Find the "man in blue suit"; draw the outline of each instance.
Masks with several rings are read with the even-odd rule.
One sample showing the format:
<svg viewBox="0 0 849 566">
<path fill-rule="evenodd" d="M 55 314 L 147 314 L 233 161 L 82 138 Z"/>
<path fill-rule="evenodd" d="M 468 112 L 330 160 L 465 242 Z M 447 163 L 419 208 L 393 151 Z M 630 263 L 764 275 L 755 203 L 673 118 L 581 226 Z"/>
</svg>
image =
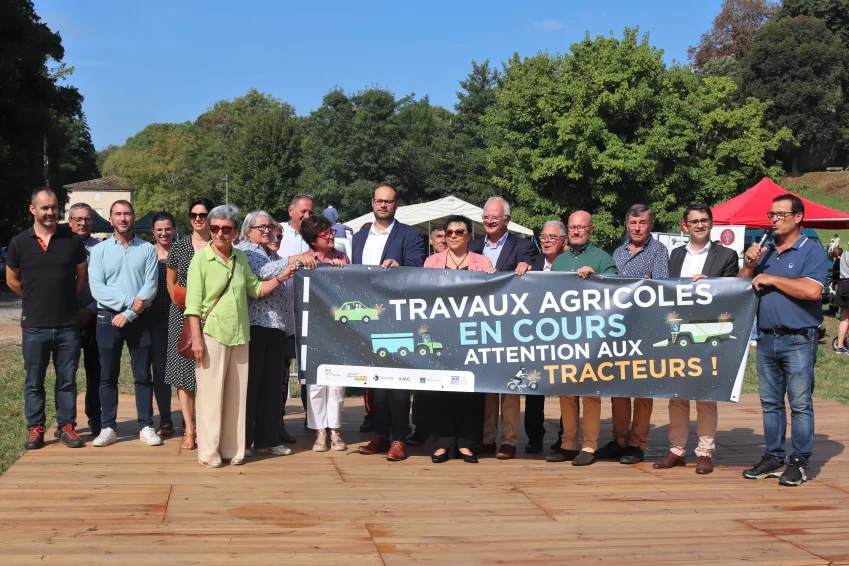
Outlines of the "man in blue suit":
<svg viewBox="0 0 849 566">
<path fill-rule="evenodd" d="M 532 242 L 509 233 L 508 226 L 511 218 L 510 205 L 502 197 L 491 197 L 484 206 L 482 218 L 486 236 L 472 241 L 469 245 L 469 250 L 487 257 L 498 271 L 511 272 L 521 275 L 531 269 L 535 259 L 536 251 Z M 487 392 L 483 439 L 483 453 L 491 453 L 495 451 L 499 420 L 499 412 L 502 435 L 502 444 L 495 457 L 501 460 L 515 458 L 520 416 L 520 396 L 516 394 L 501 394 L 499 406 L 499 394 Z"/>
<path fill-rule="evenodd" d="M 358 232 L 353 239 L 353 264 L 379 265 L 385 269 L 399 266 L 422 267 L 425 259 L 425 248 L 422 234 L 418 229 L 398 222 L 394 218 L 398 203 L 397 191 L 389 185 L 382 185 L 375 189 L 372 199 L 372 205 L 375 219 L 370 229 Z M 369 444 L 360 448 L 359 453 L 374 454 L 388 451 L 387 459 L 391 461 L 406 460 L 406 440 L 409 433 L 410 392 L 405 390 L 387 389 L 375 389 L 374 394 L 374 436 Z"/>
</svg>

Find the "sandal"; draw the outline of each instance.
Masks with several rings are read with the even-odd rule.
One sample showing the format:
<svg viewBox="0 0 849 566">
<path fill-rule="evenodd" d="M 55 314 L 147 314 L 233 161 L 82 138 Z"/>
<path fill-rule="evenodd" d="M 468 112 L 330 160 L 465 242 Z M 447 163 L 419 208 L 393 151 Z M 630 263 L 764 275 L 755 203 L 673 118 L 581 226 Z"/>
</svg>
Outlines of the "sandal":
<svg viewBox="0 0 849 566">
<path fill-rule="evenodd" d="M 346 444 L 342 439 L 338 430 L 331 430 L 331 441 L 330 448 L 335 451 L 344 451 L 348 448 Z"/>
<path fill-rule="evenodd" d="M 180 446 L 181 450 L 193 450 L 197 448 L 196 441 L 196 433 L 184 433 L 182 438 L 182 442 Z"/>
<path fill-rule="evenodd" d="M 321 452 L 326 452 L 328 449 L 326 437 L 326 432 L 323 430 L 318 432 L 316 439 L 312 447 L 312 451 Z"/>
</svg>

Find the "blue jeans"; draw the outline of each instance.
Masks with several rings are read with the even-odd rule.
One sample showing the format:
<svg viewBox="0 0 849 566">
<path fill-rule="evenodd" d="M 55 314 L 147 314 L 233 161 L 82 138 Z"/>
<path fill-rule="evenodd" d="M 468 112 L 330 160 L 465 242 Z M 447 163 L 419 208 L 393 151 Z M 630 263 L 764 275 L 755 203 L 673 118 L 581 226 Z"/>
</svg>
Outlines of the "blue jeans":
<svg viewBox="0 0 849 566">
<path fill-rule="evenodd" d="M 28 428 L 46 425 L 45 402 L 45 375 L 52 355 L 56 375 L 54 400 L 56 404 L 57 420 L 60 428 L 68 423 L 76 427 L 76 376 L 80 355 L 80 338 L 79 329 L 74 326 L 53 328 L 22 328 L 22 351 L 25 367 L 25 410 Z"/>
<path fill-rule="evenodd" d="M 152 343 L 147 315 L 143 314 L 122 328 L 115 327 L 111 324 L 114 314 L 108 311 L 100 310 L 97 315 L 97 340 L 101 364 L 100 395 L 102 410 L 101 423 L 103 428 L 116 429 L 118 402 L 118 380 L 120 372 L 122 351 L 125 343 L 129 349 L 135 384 L 135 397 L 139 429 L 153 425 L 153 388 L 150 368 Z"/>
<path fill-rule="evenodd" d="M 789 401 L 791 412 L 791 440 L 793 455 L 801 457 L 807 465 L 812 454 L 814 433 L 814 418 L 812 396 L 814 388 L 814 366 L 817 354 L 817 328 L 811 328 L 796 334 L 779 336 L 760 332 L 757 350 L 757 366 L 765 442 L 765 453 L 776 458 L 784 459 L 786 455 L 785 445 L 787 420 L 785 402 L 785 393 Z"/>
</svg>

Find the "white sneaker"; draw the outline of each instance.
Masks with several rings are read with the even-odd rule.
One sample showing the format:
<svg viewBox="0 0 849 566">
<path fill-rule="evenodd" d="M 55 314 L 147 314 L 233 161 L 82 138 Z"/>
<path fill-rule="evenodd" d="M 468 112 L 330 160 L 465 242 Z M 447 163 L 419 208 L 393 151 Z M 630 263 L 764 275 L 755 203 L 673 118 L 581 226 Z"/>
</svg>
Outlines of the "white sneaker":
<svg viewBox="0 0 849 566">
<path fill-rule="evenodd" d="M 92 442 L 93 446 L 98 447 L 105 447 L 115 443 L 117 440 L 117 436 L 114 430 L 107 427 L 102 429 L 99 435 Z"/>
<path fill-rule="evenodd" d="M 156 433 L 153 427 L 148 426 L 143 428 L 140 433 L 140 441 L 145 443 L 150 446 L 156 446 L 163 445 L 163 441 Z"/>
<path fill-rule="evenodd" d="M 256 449 L 257 453 L 277 455 L 278 456 L 285 456 L 291 454 L 292 450 L 284 445 L 280 445 L 269 448 L 262 448 Z"/>
</svg>

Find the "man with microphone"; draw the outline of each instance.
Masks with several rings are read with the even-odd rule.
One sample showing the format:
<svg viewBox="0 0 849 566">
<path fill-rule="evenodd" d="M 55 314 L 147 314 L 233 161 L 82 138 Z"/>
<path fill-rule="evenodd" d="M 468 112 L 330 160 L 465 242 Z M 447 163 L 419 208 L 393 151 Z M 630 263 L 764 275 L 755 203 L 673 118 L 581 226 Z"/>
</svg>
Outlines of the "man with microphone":
<svg viewBox="0 0 849 566">
<path fill-rule="evenodd" d="M 807 480 L 807 470 L 813 447 L 814 423 L 812 395 L 814 384 L 814 366 L 817 354 L 817 328 L 823 321 L 821 295 L 827 276 L 828 264 L 824 248 L 800 233 L 804 215 L 804 205 L 797 196 L 789 193 L 774 198 L 769 216 L 774 232 L 774 240 L 752 245 L 744 254 L 745 263 L 738 277 L 752 277 L 752 286 L 759 294 L 757 366 L 765 442 L 765 451 L 759 463 L 742 473 L 746 479 L 780 478 L 779 485 L 797 486 Z M 785 442 L 786 426 L 785 391 L 789 400 L 792 425 L 791 435 L 792 453 L 785 469 Z"/>
</svg>

